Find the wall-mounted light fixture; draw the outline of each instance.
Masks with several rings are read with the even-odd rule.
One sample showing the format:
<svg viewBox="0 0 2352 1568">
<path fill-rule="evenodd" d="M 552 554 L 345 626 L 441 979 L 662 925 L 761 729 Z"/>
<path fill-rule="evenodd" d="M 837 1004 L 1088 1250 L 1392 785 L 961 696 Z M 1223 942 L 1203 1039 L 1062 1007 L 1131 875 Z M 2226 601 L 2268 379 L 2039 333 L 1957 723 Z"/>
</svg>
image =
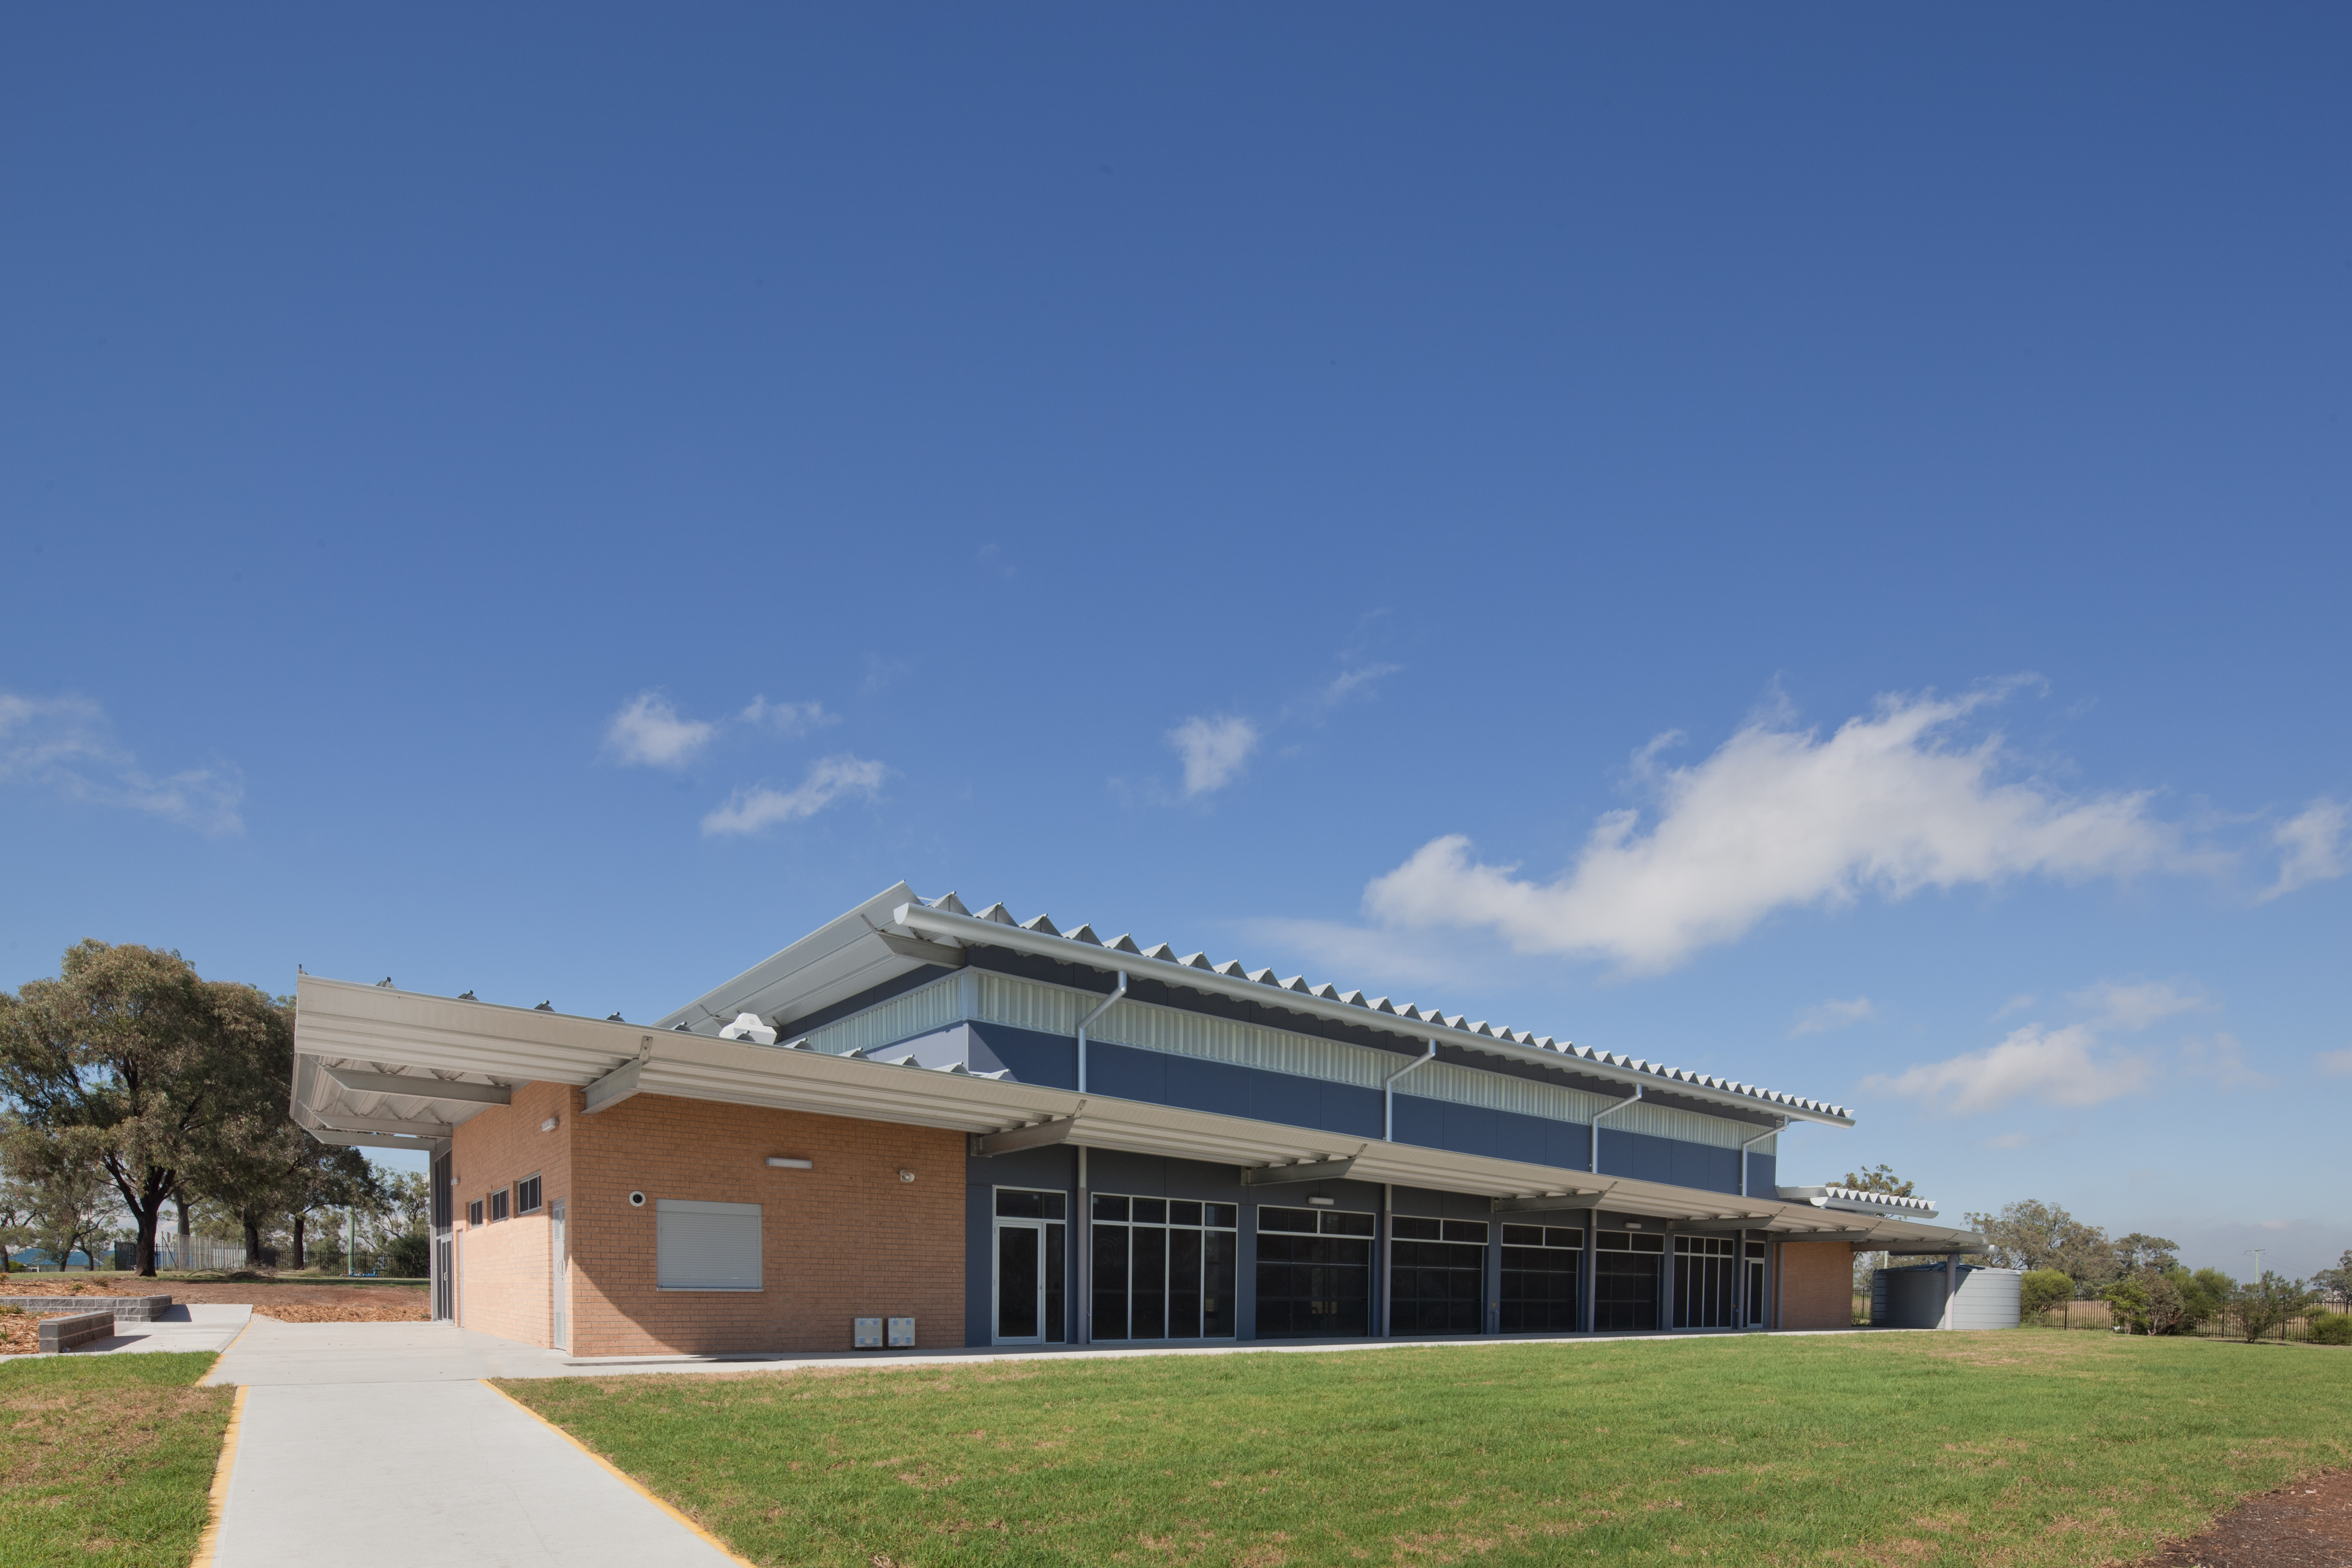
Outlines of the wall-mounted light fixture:
<svg viewBox="0 0 2352 1568">
<path fill-rule="evenodd" d="M 898 1172 L 899 1181 L 903 1183 L 913 1183 L 916 1179 L 915 1173 L 907 1169 L 902 1169 Z"/>
<path fill-rule="evenodd" d="M 1311 1205 L 1321 1207 L 1328 1207 L 1335 1206 L 1336 1199 L 1328 1196 L 1316 1195 L 1307 1197 L 1307 1202 Z"/>
<path fill-rule="evenodd" d="M 539 1129 L 543 1132 L 549 1132 L 554 1131 L 558 1125 L 558 1119 L 551 1116 L 542 1121 Z"/>
<path fill-rule="evenodd" d="M 801 1170 L 813 1169 L 813 1159 L 779 1156 L 768 1156 L 764 1162 L 769 1168 Z"/>
</svg>

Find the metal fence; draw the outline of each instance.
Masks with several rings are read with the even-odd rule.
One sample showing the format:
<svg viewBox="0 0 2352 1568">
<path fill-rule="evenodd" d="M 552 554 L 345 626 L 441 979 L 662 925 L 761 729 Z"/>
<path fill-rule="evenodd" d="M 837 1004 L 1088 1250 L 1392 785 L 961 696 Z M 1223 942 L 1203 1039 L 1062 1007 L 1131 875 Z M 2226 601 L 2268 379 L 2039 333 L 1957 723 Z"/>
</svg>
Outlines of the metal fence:
<svg viewBox="0 0 2352 1568">
<path fill-rule="evenodd" d="M 2038 1315 L 2035 1321 L 2039 1327 L 2114 1332 L 2117 1324 L 2108 1302 L 2094 1300 L 2066 1301 Z M 2234 1310 L 2227 1309 L 2203 1322 L 2183 1331 L 2188 1336 L 2230 1340 L 2244 1340 L 2243 1323 Z M 2261 1336 L 2265 1340 L 2289 1342 L 2306 1342 L 2309 1337 L 2310 1319 L 2300 1315 L 2283 1321 Z"/>
<path fill-rule="evenodd" d="M 188 1237 L 183 1248 L 182 1238 L 175 1234 L 156 1237 L 156 1266 L 159 1270 L 192 1272 L 205 1271 L 230 1271 L 247 1267 L 247 1249 L 240 1244 L 225 1244 L 199 1237 Z"/>
</svg>

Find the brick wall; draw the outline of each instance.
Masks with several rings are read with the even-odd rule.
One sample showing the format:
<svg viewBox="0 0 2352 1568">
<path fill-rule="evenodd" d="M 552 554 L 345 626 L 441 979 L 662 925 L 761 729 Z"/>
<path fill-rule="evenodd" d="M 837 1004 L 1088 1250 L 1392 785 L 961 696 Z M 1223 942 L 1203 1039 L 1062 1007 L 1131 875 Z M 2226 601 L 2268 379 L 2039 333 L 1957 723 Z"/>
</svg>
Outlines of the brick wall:
<svg viewBox="0 0 2352 1568">
<path fill-rule="evenodd" d="M 457 1316 L 461 1326 L 542 1346 L 551 1343 L 551 1244 L 547 1205 L 566 1193 L 571 1182 L 571 1118 L 575 1092 L 562 1086 L 530 1083 L 515 1089 L 509 1106 L 488 1108 L 458 1127 L 452 1140 L 453 1213 Z M 488 1216 L 489 1193 L 512 1184 L 535 1173 L 541 1178 L 541 1210 L 492 1224 Z M 467 1205 L 483 1201 L 486 1219 L 479 1228 L 467 1225 Z M 551 1115 L 559 1119 L 556 1131 L 543 1133 L 540 1125 Z"/>
<path fill-rule="evenodd" d="M 572 1351 L 579 1356 L 848 1349 L 854 1316 L 915 1316 L 919 1345 L 961 1344 L 963 1338 L 965 1144 L 961 1134 L 933 1129 L 640 1094 L 591 1117 L 579 1111 L 579 1090 L 536 1084 L 516 1089 L 513 1106 L 478 1116 L 459 1129 L 454 1145 L 460 1205 L 499 1181 L 530 1173 L 523 1163 L 541 1158 L 548 1202 L 566 1198 Z M 763 1288 L 758 1291 L 661 1290 L 656 1279 L 656 1205 L 661 1198 L 761 1205 Z M 539 1344 L 548 1343 L 547 1237 L 542 1217 L 532 1253 L 521 1221 L 485 1226 L 468 1236 L 460 1269 L 460 1300 L 472 1293 L 465 1325 Z M 767 1155 L 812 1159 L 810 1171 L 769 1169 Z M 557 1133 L 537 1132 L 548 1114 L 561 1118 Z M 632 1190 L 647 1195 L 642 1209 L 626 1203 Z M 562 1160 L 539 1150 L 561 1142 Z"/>
<path fill-rule="evenodd" d="M 1780 1291 L 1780 1328 L 1792 1330 L 1844 1328 L 1853 1325 L 1852 1261 L 1853 1249 L 1850 1243 L 1783 1243 L 1779 1246 L 1781 1277 Z"/>
</svg>

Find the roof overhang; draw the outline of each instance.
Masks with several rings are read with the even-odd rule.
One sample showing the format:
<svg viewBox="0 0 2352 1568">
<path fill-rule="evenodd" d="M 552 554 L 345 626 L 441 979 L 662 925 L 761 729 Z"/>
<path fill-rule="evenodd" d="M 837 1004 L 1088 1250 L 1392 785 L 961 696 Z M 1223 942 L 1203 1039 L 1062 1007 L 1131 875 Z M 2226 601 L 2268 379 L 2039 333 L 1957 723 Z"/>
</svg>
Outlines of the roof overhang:
<svg viewBox="0 0 2352 1568">
<path fill-rule="evenodd" d="M 426 1121 L 451 1130 L 488 1108 L 478 1101 L 433 1100 L 429 1082 L 445 1079 L 507 1087 L 534 1080 L 585 1088 L 620 1076 L 632 1079 L 628 1091 L 930 1127 L 982 1136 L 1068 1121 L 1050 1141 L 1256 1169 L 1348 1161 L 1348 1177 L 1562 1207 L 1594 1207 L 1680 1222 L 1725 1224 L 1866 1245 L 1958 1241 L 1963 1235 L 1890 1216 L 1831 1216 L 1809 1205 L 1755 1199 L 1318 1131 L 912 1065 L 899 1065 L 304 976 L 299 984 L 294 1114 L 323 1136 L 364 1116 Z M 417 1097 L 359 1095 L 346 1087 L 349 1068 L 420 1081 Z"/>
<path fill-rule="evenodd" d="M 893 919 L 896 908 L 918 901 L 912 889 L 900 882 L 656 1022 L 657 1029 L 714 1033 L 744 1011 L 758 1014 L 782 1031 L 797 1020 L 926 966 L 961 964 L 961 950 L 924 942 Z"/>
<path fill-rule="evenodd" d="M 1879 1193 L 1834 1185 L 1778 1186 L 1776 1194 L 1783 1199 L 1808 1204 L 1816 1208 L 1846 1213 L 1886 1215 L 1924 1219 L 1936 1217 L 1939 1210 L 1934 1200 Z"/>
</svg>

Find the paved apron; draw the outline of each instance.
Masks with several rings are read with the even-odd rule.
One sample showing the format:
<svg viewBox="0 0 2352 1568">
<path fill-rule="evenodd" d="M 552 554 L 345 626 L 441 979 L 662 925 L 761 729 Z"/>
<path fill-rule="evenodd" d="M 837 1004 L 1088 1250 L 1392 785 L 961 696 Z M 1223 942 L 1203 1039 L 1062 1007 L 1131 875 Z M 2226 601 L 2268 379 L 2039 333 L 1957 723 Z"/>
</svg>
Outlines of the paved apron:
<svg viewBox="0 0 2352 1568">
<path fill-rule="evenodd" d="M 729 1558 L 478 1379 L 514 1373 L 544 1375 L 560 1356 L 437 1324 L 284 1324 L 257 1317 L 208 1381 L 249 1384 L 218 1541 L 215 1568 L 271 1568 L 324 1558 L 342 1568 L 553 1564 L 589 1568 L 727 1568 Z"/>
</svg>

